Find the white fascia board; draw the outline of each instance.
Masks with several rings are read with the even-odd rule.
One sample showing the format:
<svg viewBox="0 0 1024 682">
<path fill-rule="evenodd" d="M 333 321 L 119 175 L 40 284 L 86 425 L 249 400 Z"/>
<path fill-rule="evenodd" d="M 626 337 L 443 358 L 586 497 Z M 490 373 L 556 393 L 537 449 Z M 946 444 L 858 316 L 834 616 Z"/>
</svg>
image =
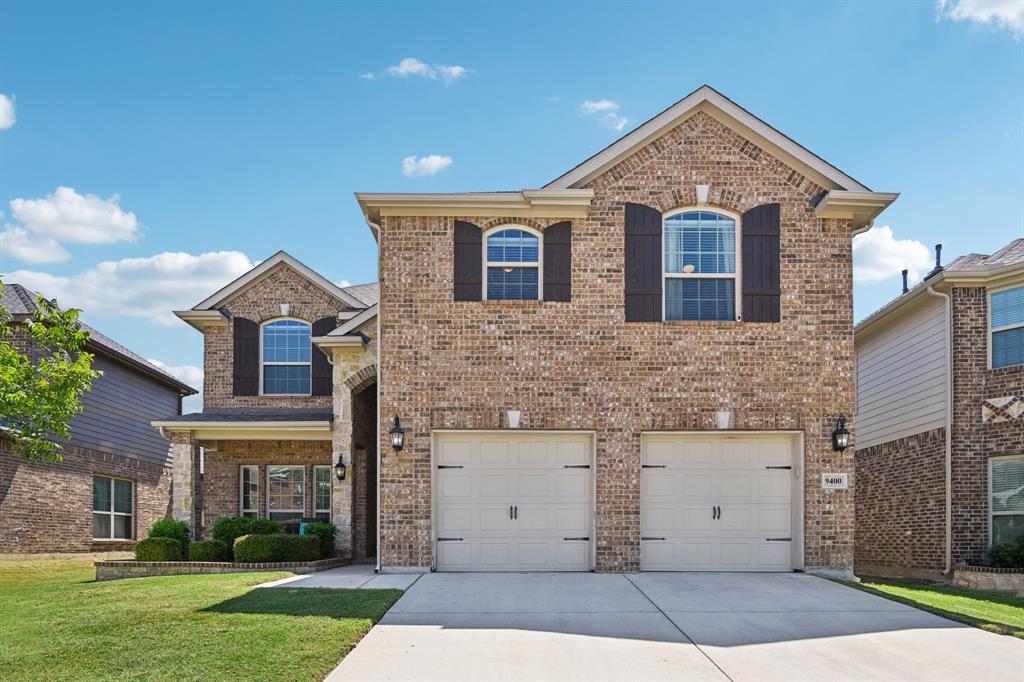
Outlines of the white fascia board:
<svg viewBox="0 0 1024 682">
<path fill-rule="evenodd" d="M 326 338 L 342 337 L 351 333 L 360 326 L 372 319 L 378 314 L 379 303 L 374 305 L 362 311 L 328 334 Z"/>
<path fill-rule="evenodd" d="M 853 220 L 853 235 L 859 234 L 870 228 L 874 219 L 898 198 L 899 193 L 837 190 L 831 190 L 826 193 L 815 206 L 815 213 L 818 218 L 847 218 Z"/>
<path fill-rule="evenodd" d="M 870 191 L 867 187 L 841 171 L 709 86 L 704 85 L 609 146 L 545 186 L 545 188 L 571 188 L 584 184 L 612 166 L 620 160 L 673 128 L 703 105 L 713 107 L 737 124 L 740 134 L 747 132 L 754 142 L 766 142 L 773 148 L 768 151 L 779 153 L 805 166 L 835 184 L 837 188 L 849 190 Z"/>
<path fill-rule="evenodd" d="M 282 263 L 287 265 L 331 295 L 343 301 L 351 307 L 362 309 L 367 305 L 290 255 L 283 251 L 279 251 L 275 254 L 195 306 L 192 310 L 202 310 L 219 307 L 231 296 L 260 279 Z"/>
<path fill-rule="evenodd" d="M 474 216 L 574 218 L 587 217 L 594 192 L 588 189 L 524 189 L 519 191 L 466 193 L 355 193 L 356 198 L 371 229 L 379 222 L 381 216 Z"/>
<path fill-rule="evenodd" d="M 152 426 L 163 433 L 172 432 L 191 432 L 195 440 L 331 440 L 331 421 L 227 422 L 206 422 L 158 421 L 150 421 Z"/>
<path fill-rule="evenodd" d="M 322 349 L 331 348 L 354 347 L 361 348 L 365 346 L 365 340 L 360 335 L 353 335 L 349 336 L 320 336 L 311 338 L 311 342 L 318 347 Z"/>
<path fill-rule="evenodd" d="M 218 310 L 215 309 L 211 310 L 195 310 L 173 311 L 174 315 L 199 331 L 203 331 L 206 327 L 215 326 L 227 326 L 229 322 L 228 318 Z"/>
</svg>

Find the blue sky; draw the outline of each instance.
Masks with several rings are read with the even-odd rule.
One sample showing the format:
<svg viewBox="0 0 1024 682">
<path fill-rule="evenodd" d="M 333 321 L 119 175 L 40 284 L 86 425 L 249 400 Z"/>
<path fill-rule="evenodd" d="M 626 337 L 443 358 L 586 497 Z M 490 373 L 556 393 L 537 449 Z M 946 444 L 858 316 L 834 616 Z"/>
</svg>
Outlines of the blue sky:
<svg viewBox="0 0 1024 682">
<path fill-rule="evenodd" d="M 858 251 L 855 302 L 858 319 L 897 294 L 900 265 L 924 271 L 932 244 L 942 242 L 948 257 L 971 251 L 989 253 L 1024 232 L 1024 4 L 991 0 L 952 0 L 939 6 L 931 2 L 611 4 L 200 4 L 4 3 L 0 14 L 0 271 L 85 310 L 84 319 L 130 347 L 192 379 L 202 363 L 201 335 L 167 314 L 192 305 L 252 264 L 283 248 L 335 281 L 362 282 L 375 279 L 375 245 L 352 197 L 353 191 L 469 191 L 539 187 L 706 82 L 871 188 L 902 193 Z"/>
</svg>

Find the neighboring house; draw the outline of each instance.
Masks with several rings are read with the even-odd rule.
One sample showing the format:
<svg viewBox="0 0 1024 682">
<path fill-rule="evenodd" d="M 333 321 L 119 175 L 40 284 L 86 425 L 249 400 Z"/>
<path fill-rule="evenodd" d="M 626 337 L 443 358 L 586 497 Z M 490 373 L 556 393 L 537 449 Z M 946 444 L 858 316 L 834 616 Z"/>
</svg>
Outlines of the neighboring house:
<svg viewBox="0 0 1024 682">
<path fill-rule="evenodd" d="M 0 552 L 80 552 L 128 549 L 154 522 L 169 516 L 171 495 L 171 466 L 168 444 L 148 424 L 155 416 L 180 412 L 182 398 L 197 391 L 84 323 L 90 337 L 84 349 L 94 355 L 93 368 L 102 372 L 82 398 L 82 411 L 70 421 L 70 440 L 60 440 L 62 462 L 30 461 L 12 453 L 12 441 L 0 432 Z M 37 309 L 34 294 L 18 284 L 5 282 L 0 303 L 12 316 L 15 346 L 31 353 L 31 344 L 19 328 Z"/>
<path fill-rule="evenodd" d="M 360 560 L 376 555 L 376 418 L 376 284 L 339 287 L 282 251 L 190 309 L 175 314 L 204 334 L 204 412 L 177 416 L 170 412 L 152 423 L 170 439 L 175 456 L 174 517 L 190 522 L 198 535 L 210 537 L 213 521 L 224 516 L 258 516 L 279 520 L 287 532 L 296 532 L 302 519 L 328 519 L 339 527 L 337 542 L 341 554 Z M 334 466 L 342 460 L 346 479 L 340 481 Z"/>
<path fill-rule="evenodd" d="M 854 562 L 854 460 L 852 450 L 834 451 L 830 441 L 838 419 L 855 408 L 851 242 L 897 195 L 870 190 L 706 85 L 539 190 L 438 194 L 356 194 L 379 245 L 380 293 L 379 343 L 380 562 L 384 570 L 808 570 L 849 576 Z M 344 396 L 359 376 L 335 354 L 335 386 Z M 396 418 L 406 430 L 403 449 L 392 449 L 388 432 Z M 291 300 L 267 287 L 267 305 Z"/>
<path fill-rule="evenodd" d="M 1010 540 L 1024 533 L 1024 239 L 1017 239 L 990 256 L 975 254 L 960 257 L 943 269 L 938 264 L 925 280 L 856 325 L 857 374 L 857 503 L 856 570 L 862 574 L 936 578 L 953 565 L 978 562 L 990 543 Z"/>
</svg>

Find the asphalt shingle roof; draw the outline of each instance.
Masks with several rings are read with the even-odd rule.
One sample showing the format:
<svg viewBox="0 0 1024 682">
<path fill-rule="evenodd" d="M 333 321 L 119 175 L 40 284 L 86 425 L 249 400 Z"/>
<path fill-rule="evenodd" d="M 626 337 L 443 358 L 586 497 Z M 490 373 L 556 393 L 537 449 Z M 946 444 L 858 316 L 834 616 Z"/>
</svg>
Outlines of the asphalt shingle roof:
<svg viewBox="0 0 1024 682">
<path fill-rule="evenodd" d="M 334 415 L 330 408 L 311 409 L 307 408 L 260 408 L 238 409 L 208 408 L 202 412 L 171 416 L 163 419 L 164 421 L 220 423 L 225 422 L 280 422 L 331 421 Z"/>
<path fill-rule="evenodd" d="M 364 302 L 367 306 L 371 306 L 379 302 L 379 282 L 372 282 L 369 283 L 344 287 L 344 291 Z"/>
</svg>

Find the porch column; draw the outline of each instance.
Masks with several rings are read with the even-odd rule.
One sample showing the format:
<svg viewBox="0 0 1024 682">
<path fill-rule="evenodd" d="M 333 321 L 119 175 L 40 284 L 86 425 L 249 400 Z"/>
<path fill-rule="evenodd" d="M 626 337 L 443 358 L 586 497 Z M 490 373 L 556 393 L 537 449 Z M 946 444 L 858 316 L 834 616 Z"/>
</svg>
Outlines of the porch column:
<svg viewBox="0 0 1024 682">
<path fill-rule="evenodd" d="M 170 452 L 172 460 L 172 519 L 189 523 L 194 538 L 197 531 L 194 520 L 194 507 L 195 479 L 193 468 L 195 446 L 191 431 L 176 431 L 170 433 Z"/>
<path fill-rule="evenodd" d="M 332 429 L 332 465 L 336 465 L 340 456 L 344 457 L 347 465 L 345 480 L 339 481 L 336 475 L 332 477 L 333 484 L 331 516 L 332 522 L 337 528 L 335 546 L 339 555 L 345 558 L 352 558 L 352 516 L 353 508 L 352 487 L 353 479 L 352 424 L 352 394 L 342 380 L 348 376 L 346 362 L 336 362 L 334 368 L 334 419 Z"/>
</svg>

